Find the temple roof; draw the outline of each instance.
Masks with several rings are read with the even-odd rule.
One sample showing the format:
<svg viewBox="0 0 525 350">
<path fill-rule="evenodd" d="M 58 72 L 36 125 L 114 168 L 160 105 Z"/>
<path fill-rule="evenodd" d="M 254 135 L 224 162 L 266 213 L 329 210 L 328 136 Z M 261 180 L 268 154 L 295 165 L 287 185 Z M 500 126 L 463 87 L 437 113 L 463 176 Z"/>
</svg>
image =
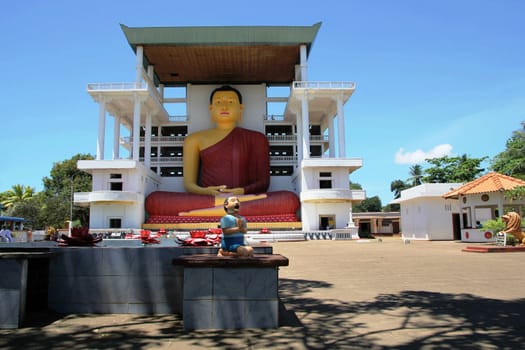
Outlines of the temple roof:
<svg viewBox="0 0 525 350">
<path fill-rule="evenodd" d="M 142 46 L 144 51 L 144 66 L 153 65 L 155 69 L 155 83 L 161 83 L 167 86 L 174 86 L 188 84 L 213 84 L 230 83 L 247 84 L 264 82 L 271 85 L 288 84 L 294 80 L 296 67 L 300 62 L 300 45 L 306 45 L 308 55 L 321 24 L 317 23 L 312 26 L 237 26 L 215 27 L 136 27 L 132 28 L 121 24 L 122 29 L 132 49 L 136 52 L 137 46 Z"/>
<path fill-rule="evenodd" d="M 510 190 L 516 187 L 525 186 L 525 181 L 495 172 L 491 172 L 456 189 L 443 195 L 444 198 L 458 198 L 459 195 L 478 194 Z"/>
</svg>

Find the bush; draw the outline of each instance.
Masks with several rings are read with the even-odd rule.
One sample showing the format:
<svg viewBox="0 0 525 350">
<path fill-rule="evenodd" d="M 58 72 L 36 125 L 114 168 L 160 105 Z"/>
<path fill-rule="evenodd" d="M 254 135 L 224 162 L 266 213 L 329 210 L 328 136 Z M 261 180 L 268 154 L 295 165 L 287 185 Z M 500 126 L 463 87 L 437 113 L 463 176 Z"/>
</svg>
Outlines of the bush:
<svg viewBox="0 0 525 350">
<path fill-rule="evenodd" d="M 518 239 L 517 239 L 511 234 L 507 234 L 506 237 L 506 245 L 509 246 L 514 246 L 518 243 Z"/>
<path fill-rule="evenodd" d="M 505 229 L 506 225 L 501 218 L 496 218 L 498 219 L 489 220 L 485 222 L 481 225 L 483 230 L 492 231 L 493 233 L 497 233 Z"/>
</svg>

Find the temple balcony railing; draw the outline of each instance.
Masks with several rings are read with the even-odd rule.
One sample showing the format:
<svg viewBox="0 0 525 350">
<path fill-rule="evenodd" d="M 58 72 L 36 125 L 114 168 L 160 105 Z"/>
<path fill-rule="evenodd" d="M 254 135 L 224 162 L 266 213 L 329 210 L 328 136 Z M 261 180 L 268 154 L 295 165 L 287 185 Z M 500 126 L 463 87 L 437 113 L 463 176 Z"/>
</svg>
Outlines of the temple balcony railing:
<svg viewBox="0 0 525 350">
<path fill-rule="evenodd" d="M 328 135 L 310 135 L 310 141 L 319 141 L 328 142 L 329 138 L 328 139 Z"/>
<path fill-rule="evenodd" d="M 270 163 L 293 163 L 297 162 L 297 156 L 282 156 L 270 155 L 269 160 L 270 158 Z"/>
<path fill-rule="evenodd" d="M 106 83 L 89 83 L 87 86 L 88 91 L 121 91 L 148 90 L 148 84 L 144 82 L 108 82 Z"/>
<path fill-rule="evenodd" d="M 278 135 L 266 134 L 268 141 L 273 142 L 294 142 L 297 140 L 297 136 L 295 135 Z"/>
<path fill-rule="evenodd" d="M 284 135 L 280 134 L 280 135 L 267 134 L 267 139 L 271 142 L 295 142 L 297 139 L 297 135 Z M 329 140 L 328 135 L 310 135 L 310 141 L 315 141 L 328 142 Z"/>
<path fill-rule="evenodd" d="M 95 83 L 90 83 L 86 86 L 89 93 L 102 92 L 126 92 L 143 91 L 147 91 L 155 96 L 158 101 L 161 102 L 161 97 L 159 92 L 154 86 L 154 84 L 145 81 L 141 82 L 117 82 Z"/>
<path fill-rule="evenodd" d="M 151 138 L 151 142 L 154 143 L 182 143 L 186 137 L 186 135 L 179 135 L 175 136 L 152 136 Z M 130 137 L 121 137 L 120 140 L 121 144 L 133 143 L 133 138 L 132 136 Z M 141 143 L 145 142 L 145 137 L 141 136 L 140 141 Z"/>
<path fill-rule="evenodd" d="M 355 82 L 331 82 L 309 81 L 293 81 L 293 89 L 317 89 L 321 90 L 326 89 L 331 89 L 329 90 L 338 89 L 344 90 L 351 89 L 355 89 Z"/>
<path fill-rule="evenodd" d="M 155 144 L 163 143 L 182 144 L 187 136 L 188 135 L 178 135 L 174 136 L 151 136 L 151 142 Z M 266 137 L 270 143 L 295 143 L 297 140 L 297 135 L 275 135 L 267 134 Z M 328 142 L 329 140 L 327 135 L 310 135 L 310 142 Z M 123 137 L 120 137 L 120 144 L 132 144 L 134 138 L 131 136 L 127 136 Z M 145 136 L 140 136 L 140 142 L 143 143 L 145 142 Z"/>
<path fill-rule="evenodd" d="M 183 157 L 182 156 L 176 157 L 167 157 L 159 156 L 161 157 L 153 156 L 150 159 L 151 162 L 155 162 L 168 163 L 166 162 L 180 163 L 183 161 Z M 144 162 L 145 158 L 144 157 L 140 157 L 139 160 L 142 162 Z"/>
<path fill-rule="evenodd" d="M 108 203 L 106 204 L 114 203 L 135 204 L 143 200 L 140 193 L 129 191 L 94 191 L 90 192 L 74 192 L 73 202 L 75 205 L 82 206 L 86 206 L 92 203 Z"/>
<path fill-rule="evenodd" d="M 300 195 L 301 202 L 318 203 L 337 203 L 357 201 L 361 201 L 365 199 L 365 191 L 361 190 L 354 190 L 343 188 L 332 188 L 328 189 L 309 189 L 303 190 Z"/>
<path fill-rule="evenodd" d="M 189 116 L 187 115 L 169 115 L 168 118 L 169 121 L 172 122 L 188 122 L 189 120 Z"/>
<path fill-rule="evenodd" d="M 285 120 L 285 116 L 284 115 L 270 114 L 265 114 L 263 117 L 264 121 L 283 121 Z"/>
</svg>

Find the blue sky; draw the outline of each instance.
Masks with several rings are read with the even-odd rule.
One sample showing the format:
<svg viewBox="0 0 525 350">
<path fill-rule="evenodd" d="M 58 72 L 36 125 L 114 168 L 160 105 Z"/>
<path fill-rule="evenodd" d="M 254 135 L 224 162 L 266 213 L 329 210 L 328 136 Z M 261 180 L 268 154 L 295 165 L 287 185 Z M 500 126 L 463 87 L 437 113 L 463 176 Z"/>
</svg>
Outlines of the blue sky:
<svg viewBox="0 0 525 350">
<path fill-rule="evenodd" d="M 387 0 L 261 1 L 257 2 L 235 1 L 107 1 L 33 0 L 4 3 L 0 18 L 2 39 L 0 99 L 1 127 L 0 149 L 1 161 L 0 191 L 8 190 L 16 183 L 42 190 L 42 178 L 48 176 L 54 162 L 60 162 L 78 153 L 96 153 L 98 106 L 85 91 L 88 83 L 133 81 L 135 57 L 120 28 L 120 23 L 130 26 L 303 25 L 322 24 L 309 58 L 309 81 L 354 81 L 358 87 L 345 107 L 347 156 L 363 158 L 363 167 L 351 175 L 351 181 L 360 183 L 370 196 L 379 196 L 385 206 L 391 199 L 390 184 L 395 179 L 407 180 L 410 165 L 420 164 L 425 168 L 424 157 L 466 154 L 471 157 L 493 157 L 505 149 L 505 143 L 525 119 L 525 40 L 523 20 L 525 0 Z"/>
</svg>

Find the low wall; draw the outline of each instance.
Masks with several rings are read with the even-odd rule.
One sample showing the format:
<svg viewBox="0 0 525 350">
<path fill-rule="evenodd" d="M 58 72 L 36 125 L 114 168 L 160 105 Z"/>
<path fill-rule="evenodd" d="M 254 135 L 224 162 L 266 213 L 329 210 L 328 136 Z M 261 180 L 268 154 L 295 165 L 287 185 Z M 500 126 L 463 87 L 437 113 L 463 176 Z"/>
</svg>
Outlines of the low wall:
<svg viewBox="0 0 525 350">
<path fill-rule="evenodd" d="M 51 310 L 61 313 L 124 313 L 157 314 L 182 313 L 184 275 L 182 269 L 172 266 L 172 260 L 182 255 L 201 254 L 216 254 L 219 248 L 207 247 L 177 247 L 150 245 L 133 247 L 62 247 L 50 248 L 54 254 L 49 267 L 48 305 Z M 257 254 L 272 254 L 272 246 L 254 247 Z"/>
</svg>

